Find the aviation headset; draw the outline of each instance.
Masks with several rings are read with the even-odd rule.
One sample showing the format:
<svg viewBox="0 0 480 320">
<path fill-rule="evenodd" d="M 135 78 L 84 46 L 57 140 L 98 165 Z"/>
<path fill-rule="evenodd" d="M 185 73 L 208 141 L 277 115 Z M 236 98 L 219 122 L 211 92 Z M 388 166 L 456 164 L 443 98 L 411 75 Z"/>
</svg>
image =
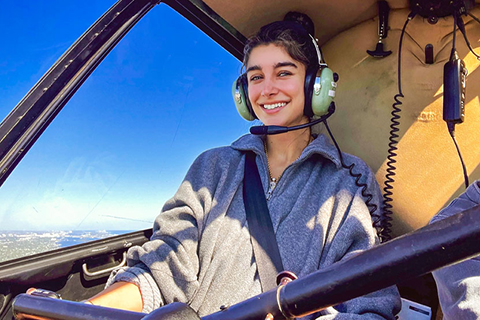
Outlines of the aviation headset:
<svg viewBox="0 0 480 320">
<path fill-rule="evenodd" d="M 326 115 L 329 111 L 329 107 L 334 99 L 337 85 L 338 75 L 329 69 L 322 57 L 321 52 L 314 37 L 299 23 L 290 21 L 276 21 L 261 28 L 260 32 L 264 31 L 265 28 L 287 30 L 285 29 L 292 29 L 303 39 L 307 42 L 312 42 L 316 53 L 316 58 L 318 62 L 307 68 L 305 77 L 304 90 L 305 97 L 304 114 L 309 117 Z M 234 82 L 232 88 L 232 93 L 237 110 L 242 117 L 248 121 L 258 119 L 253 110 L 248 94 L 248 83 L 247 74 L 243 72 Z"/>
</svg>

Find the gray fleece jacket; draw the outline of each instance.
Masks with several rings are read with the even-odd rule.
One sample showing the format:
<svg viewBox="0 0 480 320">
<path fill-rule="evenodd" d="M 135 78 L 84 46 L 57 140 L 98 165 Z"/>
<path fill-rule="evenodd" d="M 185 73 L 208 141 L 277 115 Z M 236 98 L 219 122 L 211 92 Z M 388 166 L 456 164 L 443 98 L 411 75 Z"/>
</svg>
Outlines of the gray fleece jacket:
<svg viewBox="0 0 480 320">
<path fill-rule="evenodd" d="M 155 221 L 151 240 L 140 247 L 131 248 L 128 253 L 128 266 L 112 274 L 107 285 L 117 281 L 125 281 L 137 284 L 140 288 L 144 305 L 144 312 L 149 312 L 163 305 L 176 301 L 187 303 L 202 316 L 217 312 L 222 305 L 231 305 L 261 293 L 261 288 L 247 224 L 242 194 L 244 171 L 245 151 L 250 150 L 257 154 L 256 161 L 265 192 L 269 186 L 267 159 L 264 151 L 263 140 L 258 136 L 244 135 L 230 146 L 207 150 L 195 160 L 176 194 L 165 205 Z M 321 135 L 306 147 L 300 157 L 285 170 L 268 202 L 269 209 L 284 268 L 302 277 L 373 246 L 378 242 L 370 214 L 360 188 L 355 183 L 355 179 L 342 166 L 336 149 Z M 400 307 L 400 300 L 396 288 L 392 287 L 329 308 L 307 318 L 310 319 L 393 319 Z M 380 212 L 380 191 L 373 174 L 362 160 L 343 153 L 344 161 L 348 164 L 356 163 L 353 172 L 363 174 L 359 181 L 368 185 L 367 193 L 372 195 L 371 203 L 377 206 Z"/>
<path fill-rule="evenodd" d="M 437 286 L 440 304 L 443 312 L 443 320 L 454 320 L 458 319 L 467 320 L 473 320 L 480 319 L 480 256 L 434 271 L 433 273 Z M 460 212 L 471 208 L 480 204 L 480 180 L 477 180 L 469 186 L 467 190 L 436 215 L 432 219 L 431 223 L 442 220 Z"/>
</svg>

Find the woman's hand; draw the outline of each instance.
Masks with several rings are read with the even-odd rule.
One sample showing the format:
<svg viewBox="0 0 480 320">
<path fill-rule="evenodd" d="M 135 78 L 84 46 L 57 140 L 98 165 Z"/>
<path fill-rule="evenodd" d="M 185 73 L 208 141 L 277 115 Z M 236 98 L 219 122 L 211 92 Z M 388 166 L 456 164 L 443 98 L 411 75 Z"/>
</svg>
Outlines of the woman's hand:
<svg viewBox="0 0 480 320">
<path fill-rule="evenodd" d="M 27 290 L 26 293 L 33 296 L 37 296 L 51 298 L 58 299 L 62 299 L 61 295 L 55 292 L 48 290 L 43 289 L 35 288 L 32 287 Z"/>
<path fill-rule="evenodd" d="M 36 288 L 32 288 L 27 289 L 26 294 L 34 296 L 44 297 L 47 298 L 62 299 L 60 295 L 58 293 L 48 290 Z M 38 320 L 50 320 L 50 319 L 38 316 L 23 314 L 24 313 L 19 313 L 15 315 L 15 319 L 20 320 L 25 320 L 29 319 Z"/>
<path fill-rule="evenodd" d="M 81 302 L 88 304 L 105 307 L 114 308 L 137 312 L 141 312 L 143 308 L 143 303 L 140 290 L 137 286 L 131 283 L 123 282 L 117 282 L 93 297 Z M 26 294 L 39 297 L 58 299 L 63 299 L 58 293 L 49 290 L 34 288 L 29 288 L 26 292 Z M 49 320 L 48 318 L 27 314 L 19 313 L 15 315 L 15 319 L 22 320 L 32 319 L 37 320 Z"/>
</svg>

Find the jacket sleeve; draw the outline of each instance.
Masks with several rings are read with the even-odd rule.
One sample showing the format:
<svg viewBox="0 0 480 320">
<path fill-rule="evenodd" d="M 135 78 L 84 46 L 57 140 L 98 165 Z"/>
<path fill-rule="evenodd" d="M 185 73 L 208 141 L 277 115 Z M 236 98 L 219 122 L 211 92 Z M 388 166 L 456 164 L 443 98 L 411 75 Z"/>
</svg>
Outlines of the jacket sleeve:
<svg viewBox="0 0 480 320">
<path fill-rule="evenodd" d="M 108 281 L 107 286 L 119 281 L 131 282 L 139 286 L 144 304 L 143 312 L 150 312 L 166 304 L 176 301 L 188 303 L 199 286 L 197 277 L 199 269 L 199 259 L 197 253 L 198 241 L 201 233 L 203 217 L 210 210 L 213 201 L 212 196 L 215 183 L 215 174 L 205 166 L 214 166 L 203 153 L 192 165 L 174 197 L 167 201 L 162 210 L 155 220 L 151 239 L 145 245 L 132 247 L 128 252 L 127 257 L 128 266 L 113 273 Z"/>
<path fill-rule="evenodd" d="M 376 230 L 373 226 L 372 220 L 382 212 L 381 199 L 381 193 L 375 177 L 369 168 L 361 161 L 354 172 L 362 172 L 362 176 L 358 182 L 363 183 L 367 186 L 364 190 L 356 184 L 351 190 L 357 190 L 350 195 L 340 195 L 335 215 L 343 217 L 341 222 L 331 243 L 328 255 L 330 264 L 347 259 L 373 247 L 379 243 Z M 400 311 L 401 305 L 400 295 L 395 285 L 375 292 L 356 298 L 326 309 L 320 312 L 321 316 L 316 319 L 321 320 L 339 320 L 356 319 L 360 320 L 373 319 L 395 319 L 395 315 Z M 375 208 L 375 212 L 371 212 Z"/>
<path fill-rule="evenodd" d="M 480 258 L 476 257 L 432 272 L 437 285 L 439 299 L 445 320 L 460 319 L 480 319 Z M 454 200 L 444 209 L 437 214 L 432 220 L 432 222 L 438 221 L 480 204 L 480 181 L 476 181 L 464 193 Z"/>
</svg>

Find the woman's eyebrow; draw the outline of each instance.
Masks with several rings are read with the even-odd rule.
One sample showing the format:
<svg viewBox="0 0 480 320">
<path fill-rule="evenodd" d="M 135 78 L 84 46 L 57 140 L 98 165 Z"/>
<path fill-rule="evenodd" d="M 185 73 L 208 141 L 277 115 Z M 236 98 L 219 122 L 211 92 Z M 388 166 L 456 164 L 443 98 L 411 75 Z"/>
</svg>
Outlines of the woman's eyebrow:
<svg viewBox="0 0 480 320">
<path fill-rule="evenodd" d="M 256 65 L 250 67 L 246 70 L 246 74 L 247 73 L 251 71 L 261 70 L 260 66 Z"/>
<path fill-rule="evenodd" d="M 275 69 L 281 67 L 291 66 L 292 67 L 297 68 L 297 65 L 295 63 L 288 61 L 284 62 L 279 62 L 274 65 L 274 67 Z"/>
<path fill-rule="evenodd" d="M 284 61 L 286 62 L 279 62 L 275 64 L 274 65 L 274 69 L 275 69 L 288 66 L 291 67 L 298 68 L 296 64 L 292 62 L 288 61 Z M 247 67 L 246 73 L 248 73 L 250 71 L 254 71 L 261 70 L 261 67 L 257 65 L 255 65 L 248 68 Z"/>
</svg>

